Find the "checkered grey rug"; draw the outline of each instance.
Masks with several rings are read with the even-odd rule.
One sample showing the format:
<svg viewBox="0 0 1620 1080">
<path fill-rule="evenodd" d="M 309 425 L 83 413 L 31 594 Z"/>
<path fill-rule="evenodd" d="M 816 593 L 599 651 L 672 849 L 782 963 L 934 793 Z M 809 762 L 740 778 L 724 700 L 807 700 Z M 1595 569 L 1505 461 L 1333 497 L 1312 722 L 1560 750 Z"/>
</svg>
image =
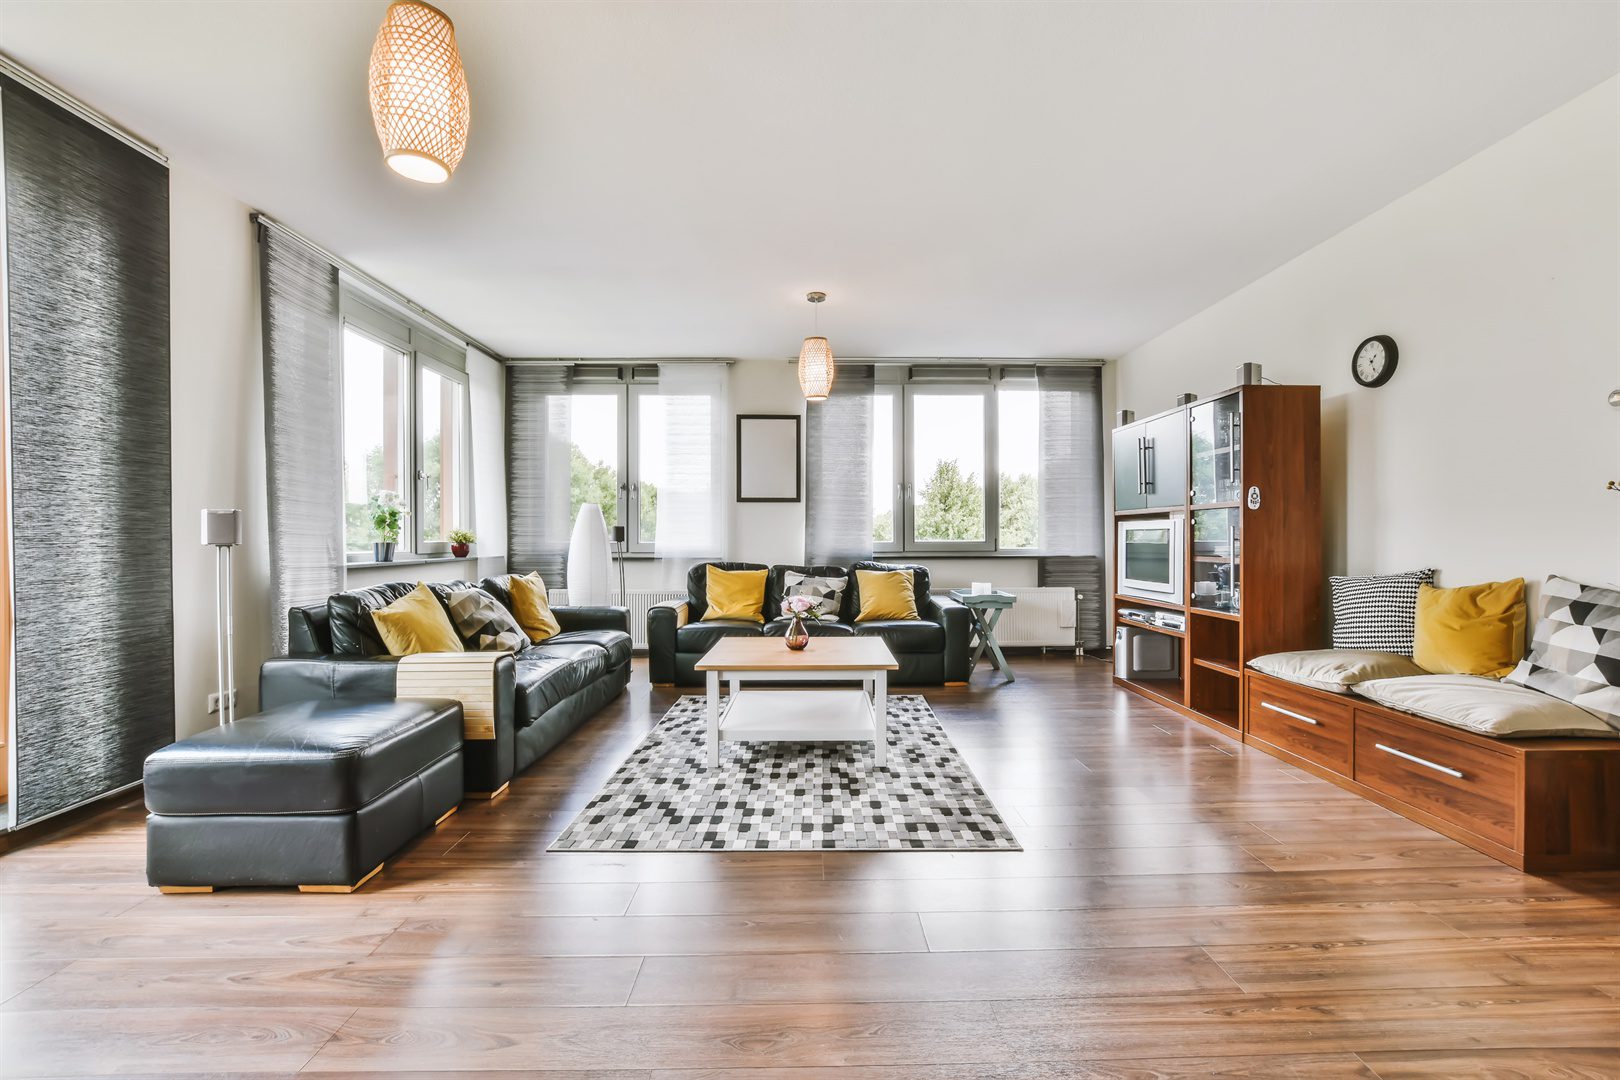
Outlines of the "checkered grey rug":
<svg viewBox="0 0 1620 1080">
<path fill-rule="evenodd" d="M 874 768 L 870 743 L 723 743 L 720 767 L 707 766 L 702 696 L 686 696 L 678 701 L 548 850 L 558 851 L 862 850 L 1020 850 L 1019 844 L 921 696 L 890 696 L 888 765 Z"/>
</svg>

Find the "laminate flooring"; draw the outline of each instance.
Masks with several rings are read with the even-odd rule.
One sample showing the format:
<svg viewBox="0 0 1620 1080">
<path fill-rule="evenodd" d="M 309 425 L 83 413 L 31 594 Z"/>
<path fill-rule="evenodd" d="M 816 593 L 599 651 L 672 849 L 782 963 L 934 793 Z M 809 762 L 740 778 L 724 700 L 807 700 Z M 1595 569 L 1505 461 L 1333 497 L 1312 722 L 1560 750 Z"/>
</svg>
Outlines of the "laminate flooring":
<svg viewBox="0 0 1620 1080">
<path fill-rule="evenodd" d="M 1023 844 L 1024 852 L 549 854 L 545 849 L 677 696 L 649 686 L 640 660 L 630 689 L 493 802 L 471 804 L 411 845 L 362 891 L 346 896 L 259 889 L 164 897 L 144 884 L 142 810 L 132 804 L 0 857 L 0 1077 L 204 1077 L 263 1080 L 373 1073 L 409 1080 L 476 1075 L 566 1080 L 1010 1080 L 1182 1078 L 1620 1077 L 1620 874 L 1528 876 L 1113 686 L 1102 662 L 1020 655 L 1014 684 L 980 673 L 972 686 L 923 692 Z"/>
</svg>

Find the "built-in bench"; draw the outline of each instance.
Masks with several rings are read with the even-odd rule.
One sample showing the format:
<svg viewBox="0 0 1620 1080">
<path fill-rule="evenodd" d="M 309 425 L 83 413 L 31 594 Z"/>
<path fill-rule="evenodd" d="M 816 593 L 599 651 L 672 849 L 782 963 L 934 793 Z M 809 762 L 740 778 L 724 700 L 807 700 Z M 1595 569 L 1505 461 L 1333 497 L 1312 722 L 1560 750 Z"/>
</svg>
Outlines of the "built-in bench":
<svg viewBox="0 0 1620 1080">
<path fill-rule="evenodd" d="M 1393 709 L 1351 694 L 1330 692 L 1248 669 L 1243 672 L 1242 740 L 1520 870 L 1565 871 L 1620 868 L 1620 740 L 1589 738 L 1492 738 Z"/>
</svg>

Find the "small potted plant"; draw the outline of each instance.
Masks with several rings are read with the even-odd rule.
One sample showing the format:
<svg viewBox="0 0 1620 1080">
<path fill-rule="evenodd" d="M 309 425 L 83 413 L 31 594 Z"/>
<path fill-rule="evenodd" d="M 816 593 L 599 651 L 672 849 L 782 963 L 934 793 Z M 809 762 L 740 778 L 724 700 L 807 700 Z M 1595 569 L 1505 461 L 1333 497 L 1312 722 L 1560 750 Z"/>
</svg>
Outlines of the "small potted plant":
<svg viewBox="0 0 1620 1080">
<path fill-rule="evenodd" d="M 804 620 L 817 606 L 817 602 L 814 598 L 804 595 L 793 595 L 783 599 L 781 606 L 782 614 L 792 620 L 788 628 L 785 639 L 788 649 L 797 651 L 805 649 L 809 643 L 810 639 Z"/>
<path fill-rule="evenodd" d="M 469 555 L 470 545 L 476 541 L 476 536 L 470 531 L 463 529 L 456 529 L 449 532 L 448 538 L 452 555 L 456 558 L 465 558 Z"/>
<path fill-rule="evenodd" d="M 402 500 L 397 492 L 385 489 L 378 492 L 372 503 L 372 525 L 378 539 L 373 544 L 374 560 L 380 563 L 393 561 L 398 540 L 400 535 L 403 510 Z"/>
</svg>

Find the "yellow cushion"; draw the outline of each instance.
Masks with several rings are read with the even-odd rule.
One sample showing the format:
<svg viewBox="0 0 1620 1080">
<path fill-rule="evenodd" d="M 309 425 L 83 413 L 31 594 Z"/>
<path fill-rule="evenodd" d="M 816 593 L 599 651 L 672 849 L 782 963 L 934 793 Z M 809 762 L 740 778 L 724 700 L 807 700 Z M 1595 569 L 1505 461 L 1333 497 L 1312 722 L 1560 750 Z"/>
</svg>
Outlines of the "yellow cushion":
<svg viewBox="0 0 1620 1080">
<path fill-rule="evenodd" d="M 767 570 L 751 570 L 729 571 L 710 566 L 706 574 L 706 590 L 707 608 L 703 616 L 704 620 L 738 620 L 762 622 Z"/>
<path fill-rule="evenodd" d="M 390 655 L 402 656 L 431 652 L 463 652 L 464 647 L 442 606 L 431 590 L 425 584 L 419 583 L 411 592 L 371 614 L 373 621 L 382 640 Z"/>
<path fill-rule="evenodd" d="M 536 571 L 528 576 L 510 578 L 509 591 L 512 601 L 513 613 L 520 627 L 533 644 L 561 633 L 560 625 L 551 610 L 545 583 Z"/>
<path fill-rule="evenodd" d="M 1433 674 L 1478 675 L 1499 679 L 1511 672 L 1523 655 L 1527 612 L 1523 578 L 1459 588 L 1442 589 L 1426 585 L 1420 587 L 1416 607 L 1413 661 Z"/>
<path fill-rule="evenodd" d="M 913 574 L 910 570 L 877 571 L 856 569 L 857 589 L 860 607 L 856 622 L 880 620 L 916 620 L 920 618 L 917 610 Z"/>
</svg>

